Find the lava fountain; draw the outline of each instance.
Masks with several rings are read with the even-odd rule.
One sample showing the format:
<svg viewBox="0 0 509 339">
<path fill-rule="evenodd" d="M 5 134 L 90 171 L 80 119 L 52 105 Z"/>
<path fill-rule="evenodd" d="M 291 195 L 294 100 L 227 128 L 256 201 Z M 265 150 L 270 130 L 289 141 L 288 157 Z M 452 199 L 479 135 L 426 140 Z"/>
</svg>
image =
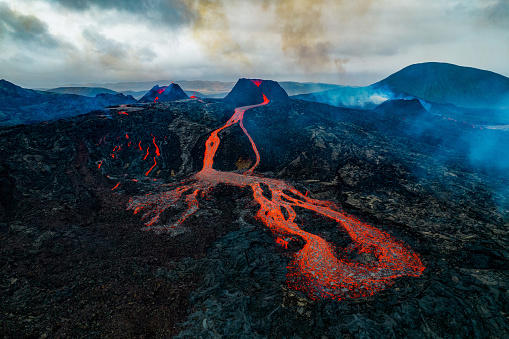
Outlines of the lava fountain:
<svg viewBox="0 0 509 339">
<path fill-rule="evenodd" d="M 256 216 L 277 238 L 277 242 L 287 249 L 288 239 L 300 238 L 304 240 L 304 245 L 293 257 L 287 268 L 287 283 L 291 288 L 305 292 L 312 299 L 327 298 L 336 300 L 369 296 L 391 285 L 396 278 L 404 276 L 420 276 L 425 268 L 418 255 L 405 245 L 388 234 L 343 212 L 331 202 L 313 199 L 281 180 L 260 177 L 252 174 L 260 162 L 260 156 L 255 143 L 244 126 L 243 119 L 245 112 L 250 109 L 268 104 L 270 100 L 263 94 L 263 103 L 236 108 L 231 118 L 221 127 L 211 132 L 206 142 L 202 169 L 183 184 L 172 190 L 164 192 L 135 197 L 130 200 L 127 208 L 136 214 L 140 213 L 145 223 L 143 230 L 152 230 L 158 232 L 169 232 L 181 224 L 199 209 L 198 195 L 204 196 L 220 183 L 239 187 L 250 187 L 253 193 L 253 198 L 260 206 Z M 347 259 L 346 255 L 337 256 L 335 246 L 319 236 L 302 230 L 295 221 L 296 216 L 295 207 L 303 208 L 336 221 L 352 239 L 352 244 L 343 250 L 344 254 L 354 251 L 371 254 L 376 259 L 366 265 Z M 223 130 L 237 123 L 248 138 L 256 157 L 256 163 L 243 173 L 224 172 L 213 169 L 214 157 L 220 144 L 219 133 Z M 187 203 L 187 209 L 176 222 L 170 225 L 160 225 L 160 216 L 167 209 L 175 205 L 181 199 Z M 264 187 L 270 191 L 270 199 L 264 194 Z M 260 88 L 261 80 L 253 80 L 256 86 Z"/>
</svg>

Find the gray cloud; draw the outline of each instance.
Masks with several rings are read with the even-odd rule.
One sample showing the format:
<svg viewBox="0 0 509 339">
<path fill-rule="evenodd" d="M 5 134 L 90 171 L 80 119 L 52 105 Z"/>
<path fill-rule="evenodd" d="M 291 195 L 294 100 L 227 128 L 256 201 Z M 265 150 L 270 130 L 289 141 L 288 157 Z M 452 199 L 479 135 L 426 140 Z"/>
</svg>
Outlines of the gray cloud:
<svg viewBox="0 0 509 339">
<path fill-rule="evenodd" d="M 134 47 L 127 43 L 117 41 L 109 38 L 92 29 L 85 29 L 82 33 L 83 38 L 89 43 L 88 54 L 90 58 L 95 59 L 102 65 L 110 69 L 118 69 L 122 70 L 134 66 L 139 67 L 141 62 L 150 61 L 157 55 L 152 50 L 146 47 Z M 80 59 L 83 57 L 79 56 L 76 58 Z"/>
<path fill-rule="evenodd" d="M 485 7 L 484 12 L 484 17 L 485 21 L 495 25 L 501 25 L 499 26 L 509 27 L 509 1 L 505 0 L 496 0 Z"/>
<path fill-rule="evenodd" d="M 51 2 L 55 2 L 70 10 L 79 11 L 84 11 L 95 8 L 110 10 L 116 10 L 136 15 L 148 22 L 160 25 L 175 27 L 192 21 L 194 15 L 185 1 L 181 0 L 48 0 Z"/>
<path fill-rule="evenodd" d="M 85 29 L 82 33 L 83 37 L 94 46 L 95 52 L 98 52 L 103 55 L 113 58 L 118 59 L 125 58 L 128 53 L 128 47 L 125 45 L 111 39 L 106 38 L 105 36 L 91 29 Z"/>
<path fill-rule="evenodd" d="M 509 52 L 509 0 L 431 0 L 424 2 L 417 0 L 386 0 L 354 2 L 342 0 L 259 0 L 15 0 L 0 0 L 0 60 L 3 76 L 25 83 L 37 80 L 43 82 L 89 82 L 126 80 L 149 80 L 153 77 L 232 80 L 239 76 L 265 77 L 282 79 L 335 82 L 345 84 L 368 84 L 412 63 L 427 61 L 441 61 L 487 69 L 507 75 L 509 70 L 506 60 Z"/>
<path fill-rule="evenodd" d="M 52 48 L 62 44 L 54 37 L 50 33 L 46 24 L 33 15 L 24 15 L 13 10 L 5 4 L 0 3 L 0 38 L 8 37 L 14 40 L 24 43 L 34 43 L 42 46 Z"/>
<path fill-rule="evenodd" d="M 466 3 L 460 2 L 451 7 L 447 14 L 450 16 L 463 16 L 472 23 L 482 27 L 488 27 L 505 30 L 509 27 L 509 0 L 477 0 L 472 3 Z"/>
</svg>

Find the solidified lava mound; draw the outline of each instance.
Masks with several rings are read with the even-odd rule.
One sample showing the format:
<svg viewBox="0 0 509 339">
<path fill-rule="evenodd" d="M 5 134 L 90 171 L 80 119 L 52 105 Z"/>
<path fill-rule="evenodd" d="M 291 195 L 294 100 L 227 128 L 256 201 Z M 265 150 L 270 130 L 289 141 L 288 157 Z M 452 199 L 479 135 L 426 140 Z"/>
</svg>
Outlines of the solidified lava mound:
<svg viewBox="0 0 509 339">
<path fill-rule="evenodd" d="M 189 98 L 179 85 L 174 83 L 169 84 L 171 85 L 160 87 L 157 85 L 147 92 L 139 101 L 140 103 L 155 102 L 166 102 L 184 99 L 188 99 Z"/>
<path fill-rule="evenodd" d="M 263 95 L 264 93 L 270 101 L 275 102 L 289 101 L 288 93 L 280 86 L 278 82 L 270 80 L 251 79 L 241 78 L 237 82 L 231 91 L 223 100 L 236 106 L 247 106 L 261 103 L 264 100 Z"/>
</svg>

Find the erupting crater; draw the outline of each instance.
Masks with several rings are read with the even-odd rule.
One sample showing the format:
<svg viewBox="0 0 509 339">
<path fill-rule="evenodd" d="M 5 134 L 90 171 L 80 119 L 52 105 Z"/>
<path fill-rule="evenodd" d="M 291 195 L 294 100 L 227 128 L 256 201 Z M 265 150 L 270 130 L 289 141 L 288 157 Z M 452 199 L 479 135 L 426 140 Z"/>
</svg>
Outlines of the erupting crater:
<svg viewBox="0 0 509 339">
<path fill-rule="evenodd" d="M 418 255 L 405 245 L 388 234 L 343 212 L 331 202 L 316 200 L 300 192 L 284 181 L 257 176 L 253 174 L 260 161 L 260 156 L 255 143 L 244 126 L 243 119 L 245 112 L 252 108 L 268 104 L 270 101 L 262 90 L 267 87 L 277 100 L 284 100 L 286 93 L 282 94 L 277 83 L 255 79 L 241 79 L 229 95 L 231 102 L 249 102 L 260 90 L 262 102 L 236 108 L 231 118 L 222 126 L 212 132 L 206 141 L 202 170 L 173 190 L 131 198 L 127 208 L 140 215 L 145 222 L 144 230 L 152 230 L 158 232 L 169 232 L 181 224 L 199 209 L 198 195 L 204 196 L 220 183 L 240 187 L 250 187 L 253 193 L 253 198 L 260 206 L 256 217 L 271 230 L 283 248 L 287 248 L 289 239 L 299 238 L 304 241 L 304 246 L 294 254 L 287 268 L 287 283 L 291 288 L 305 292 L 311 299 L 326 298 L 337 300 L 369 296 L 391 285 L 396 278 L 404 276 L 420 276 L 425 268 Z M 213 168 L 214 158 L 220 144 L 219 132 L 237 123 L 248 138 L 256 157 L 254 165 L 243 173 L 217 171 Z M 303 208 L 335 221 L 345 230 L 352 240 L 352 244 L 343 250 L 345 255 L 337 256 L 335 246 L 319 236 L 302 230 L 295 221 L 296 216 L 295 207 Z M 160 216 L 167 209 L 176 205 L 181 198 L 187 205 L 187 209 L 174 224 L 160 224 Z M 354 250 L 360 253 L 369 253 L 376 259 L 366 265 L 347 259 L 347 254 Z M 244 88 L 248 88 L 251 95 L 236 95 Z M 270 191 L 270 198 L 263 194 L 264 188 Z"/>
<path fill-rule="evenodd" d="M 143 103 L 147 103 L 166 102 L 184 99 L 188 99 L 189 98 L 179 85 L 175 83 L 172 83 L 167 86 L 160 87 L 157 85 L 148 91 L 138 102 Z"/>
</svg>

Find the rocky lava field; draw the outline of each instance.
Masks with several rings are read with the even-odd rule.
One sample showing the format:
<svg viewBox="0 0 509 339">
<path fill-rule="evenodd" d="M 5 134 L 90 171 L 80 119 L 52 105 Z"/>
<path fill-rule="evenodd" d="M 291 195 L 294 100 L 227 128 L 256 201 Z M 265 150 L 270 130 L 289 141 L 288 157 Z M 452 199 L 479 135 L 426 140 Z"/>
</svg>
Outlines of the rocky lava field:
<svg viewBox="0 0 509 339">
<path fill-rule="evenodd" d="M 260 178 L 283 180 L 310 199 L 333 202 L 336 208 L 390 235 L 418 257 L 424 269 L 417 274 L 400 276 L 370 295 L 344 295 L 340 298 L 318 297 L 289 283 L 287 275 L 296 254 L 307 245 L 303 238 L 278 236 L 256 215 L 260 208 L 249 187 L 237 187 L 220 182 L 195 196 L 198 207 L 187 214 L 190 199 L 179 199 L 158 214 L 157 224 L 176 226 L 146 231 L 148 219 L 128 208 L 137 198 L 164 194 L 190 182 L 203 168 L 207 141 L 211 133 L 227 123 L 238 105 L 259 104 L 263 99 L 250 83 L 240 81 L 225 100 L 197 99 L 128 105 L 56 121 L 0 129 L 0 259 L 1 331 L 4 336 L 59 337 L 107 336 L 112 337 L 302 337 L 331 338 L 342 337 L 504 337 L 509 333 L 508 218 L 507 207 L 496 188 L 506 185 L 508 180 L 467 166 L 461 153 L 452 152 L 445 162 L 434 157 L 439 149 L 447 153 L 443 126 L 437 134 L 416 136 L 406 133 L 405 122 L 374 115 L 376 112 L 333 107 L 323 104 L 290 99 L 276 86 L 255 85 L 267 93 L 270 103 L 244 111 L 243 125 L 258 147 L 260 162 L 252 174 Z M 373 268 L 377 260 L 373 252 L 357 250 L 349 234 L 334 221 L 303 207 L 295 207 L 295 222 L 304 231 L 327 240 L 338 259 Z M 218 133 L 221 141 L 213 162 L 214 170 L 242 175 L 257 162 L 252 145 L 238 122 Z"/>
</svg>

